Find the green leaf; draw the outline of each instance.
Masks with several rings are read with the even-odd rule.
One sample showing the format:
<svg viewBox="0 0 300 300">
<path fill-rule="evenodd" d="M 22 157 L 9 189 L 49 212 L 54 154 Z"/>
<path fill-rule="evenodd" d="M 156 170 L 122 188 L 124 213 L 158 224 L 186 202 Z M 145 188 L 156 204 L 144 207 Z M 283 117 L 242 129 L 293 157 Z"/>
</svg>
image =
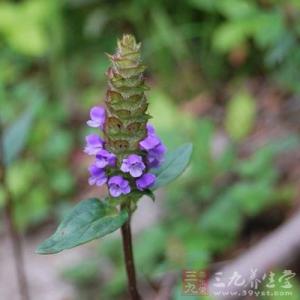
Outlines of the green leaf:
<svg viewBox="0 0 300 300">
<path fill-rule="evenodd" d="M 16 122 L 4 131 L 3 136 L 3 149 L 4 161 L 5 165 L 11 164 L 14 160 L 18 158 L 19 155 L 22 151 L 24 147 L 31 127 L 33 122 L 34 116 L 36 112 L 36 106 L 30 106 L 21 116 Z"/>
<path fill-rule="evenodd" d="M 235 205 L 240 207 L 239 211 L 250 216 L 254 216 L 256 215 L 269 205 L 274 204 L 276 200 L 274 197 L 274 193 L 272 185 L 267 182 L 263 182 L 257 181 L 259 182 L 247 182 L 239 183 L 231 187 L 230 193 L 231 199 L 237 204 Z"/>
<path fill-rule="evenodd" d="M 55 233 L 38 247 L 36 251 L 39 254 L 54 254 L 64 250 L 72 248 L 104 236 L 118 229 L 125 223 L 128 218 L 128 215 L 126 211 L 121 211 L 120 213 L 116 213 L 110 205 L 95 198 L 92 198 L 82 201 L 78 204 L 75 207 L 59 226 Z"/>
<path fill-rule="evenodd" d="M 225 0 L 221 1 L 218 1 L 218 11 L 227 18 L 233 20 L 241 20 L 249 18 L 254 15 L 258 13 L 256 4 L 250 1 L 246 0 Z"/>
<path fill-rule="evenodd" d="M 222 24 L 215 30 L 212 41 L 213 42 L 213 46 L 218 52 L 226 53 L 235 48 L 245 43 L 246 39 L 248 38 L 250 29 L 247 27 L 249 27 L 245 20 L 237 20 L 232 22 L 226 22 Z"/>
<path fill-rule="evenodd" d="M 55 9 L 55 4 L 51 3 L 48 1 L 27 1 L 20 3 L 2 3 L 3 1 L 0 2 L 0 32 L 7 44 L 19 53 L 31 56 L 39 57 L 46 53 L 50 40 L 51 35 L 47 32 L 46 28 L 50 25 L 49 21 L 53 21 L 53 9 Z M 30 39 L 30 43 L 28 43 L 28 39 Z M 57 1 L 50 1 L 55 2 Z"/>
<path fill-rule="evenodd" d="M 204 213 L 199 220 L 199 227 L 203 232 L 208 233 L 212 233 L 216 237 L 217 235 L 222 237 L 222 241 L 219 241 L 218 245 L 225 245 L 230 242 L 232 238 L 236 235 L 240 228 L 242 220 L 242 216 L 236 204 L 230 196 L 232 195 L 225 194 L 216 199 L 216 200 Z M 226 220 L 226 222 L 223 221 Z"/>
<path fill-rule="evenodd" d="M 253 127 L 255 122 L 256 112 L 256 106 L 255 101 L 252 96 L 248 93 L 242 91 L 235 95 L 231 100 L 228 105 L 226 114 L 225 125 L 226 129 L 229 134 L 234 140 L 238 141 L 244 138 L 249 134 Z"/>
<path fill-rule="evenodd" d="M 153 190 L 166 185 L 176 179 L 185 170 L 189 163 L 191 156 L 193 147 L 191 143 L 182 145 L 173 151 L 167 153 L 165 161 L 159 169 L 151 171 L 157 176 L 156 184 L 150 189 Z"/>
</svg>

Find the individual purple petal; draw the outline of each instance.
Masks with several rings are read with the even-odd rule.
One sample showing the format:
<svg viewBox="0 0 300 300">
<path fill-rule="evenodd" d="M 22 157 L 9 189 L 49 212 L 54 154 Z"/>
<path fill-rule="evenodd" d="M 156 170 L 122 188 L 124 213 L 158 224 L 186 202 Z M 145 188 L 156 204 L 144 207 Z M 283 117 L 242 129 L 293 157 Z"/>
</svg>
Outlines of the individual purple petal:
<svg viewBox="0 0 300 300">
<path fill-rule="evenodd" d="M 122 176 L 118 175 L 119 176 L 114 176 L 110 178 L 108 184 L 113 184 L 120 185 L 123 181 L 124 180 Z"/>
<path fill-rule="evenodd" d="M 121 176 L 117 175 L 118 176 L 114 176 L 109 179 L 108 183 L 110 195 L 113 197 L 118 197 L 123 194 L 127 194 L 130 193 L 131 189 L 130 190 L 129 182 L 126 180 Z"/>
<path fill-rule="evenodd" d="M 90 175 L 89 180 L 88 179 L 90 185 L 95 185 L 100 186 L 106 183 L 107 181 L 107 177 L 104 170 L 100 168 L 99 168 L 95 165 L 91 165 L 89 168 Z"/>
<path fill-rule="evenodd" d="M 99 128 L 103 129 L 103 128 L 105 121 L 105 111 L 104 107 L 100 106 L 94 106 L 90 111 L 90 118 L 92 118 L 88 121 L 87 122 L 88 126 L 95 128 Z"/>
<path fill-rule="evenodd" d="M 84 150 L 84 152 L 88 154 L 89 155 L 96 155 L 103 147 L 103 141 L 98 135 L 94 134 L 89 134 L 91 135 L 86 136 L 86 146 Z"/>
<path fill-rule="evenodd" d="M 121 170 L 126 173 L 131 173 L 129 174 L 133 177 L 139 177 L 142 175 L 143 171 L 145 168 L 146 167 L 141 156 L 134 154 L 132 154 L 127 157 L 128 158 L 123 159 L 121 167 Z"/>
<path fill-rule="evenodd" d="M 124 180 L 120 186 L 122 190 L 123 195 L 124 194 L 126 194 L 130 193 L 131 189 L 129 185 L 129 182 L 126 180 Z"/>
<path fill-rule="evenodd" d="M 160 144 L 153 149 L 149 151 L 148 152 L 147 157 L 148 167 L 151 168 L 157 167 L 161 165 L 161 164 L 164 160 L 164 155 L 166 151 L 166 148 L 164 144 Z"/>
<path fill-rule="evenodd" d="M 131 167 L 129 172 L 132 177 L 136 178 L 142 175 L 144 168 L 145 170 L 145 166 L 142 162 L 140 165 L 135 164 L 135 165 Z"/>
<path fill-rule="evenodd" d="M 149 168 L 155 168 L 159 167 L 162 163 L 163 162 L 163 158 L 158 158 L 154 156 L 150 156 L 150 154 L 147 158 L 147 163 L 149 164 L 147 164 Z"/>
<path fill-rule="evenodd" d="M 151 168 L 160 166 L 164 159 L 164 155 L 166 151 L 166 147 L 165 146 L 160 139 L 155 133 L 155 129 L 154 128 L 151 124 L 147 124 L 147 128 L 148 136 L 143 140 L 139 143 L 141 149 L 146 151 L 147 153 L 147 167 Z"/>
<path fill-rule="evenodd" d="M 161 143 L 160 139 L 157 136 L 153 135 L 149 135 L 143 140 L 139 143 L 139 144 L 142 149 L 147 151 L 152 149 L 154 148 Z"/>
<path fill-rule="evenodd" d="M 150 173 L 146 173 L 138 179 L 136 181 L 136 185 L 138 189 L 142 191 L 150 187 L 155 183 L 156 177 L 154 174 Z"/>
<path fill-rule="evenodd" d="M 148 135 L 154 135 L 155 133 L 155 129 L 153 125 L 149 123 L 147 125 L 147 131 Z"/>
<path fill-rule="evenodd" d="M 148 151 L 149 154 L 154 156 L 161 157 L 165 154 L 166 150 L 166 146 L 163 144 L 161 143 L 152 149 Z"/>
<path fill-rule="evenodd" d="M 115 185 L 111 185 L 109 189 L 110 195 L 113 197 L 119 197 L 122 193 L 121 189 L 119 189 L 121 188 Z"/>
<path fill-rule="evenodd" d="M 104 149 L 103 149 L 99 151 L 96 156 L 96 160 L 95 165 L 100 168 L 104 168 L 109 165 L 110 166 L 115 166 L 116 162 L 116 156 L 112 153 L 111 153 Z"/>
</svg>

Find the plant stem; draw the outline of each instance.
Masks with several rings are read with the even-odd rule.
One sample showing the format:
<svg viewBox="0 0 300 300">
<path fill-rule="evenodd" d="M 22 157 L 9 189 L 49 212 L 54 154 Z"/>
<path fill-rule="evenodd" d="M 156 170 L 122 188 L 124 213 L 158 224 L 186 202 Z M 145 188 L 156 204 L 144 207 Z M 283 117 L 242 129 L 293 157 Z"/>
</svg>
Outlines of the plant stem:
<svg viewBox="0 0 300 300">
<path fill-rule="evenodd" d="M 21 240 L 13 220 L 13 202 L 11 194 L 6 184 L 6 170 L 5 166 L 3 162 L 3 151 L 2 138 L 1 123 L 0 126 L 0 182 L 3 186 L 5 195 L 5 205 L 4 210 L 6 222 L 8 230 L 8 234 L 10 238 L 12 244 L 15 266 L 16 274 L 18 282 L 20 297 L 20 299 L 25 300 L 30 300 L 29 292 L 25 270 L 24 264 L 22 247 Z"/>
<path fill-rule="evenodd" d="M 130 217 L 126 222 L 121 228 L 123 244 L 124 257 L 125 261 L 127 275 L 128 285 L 128 289 L 130 294 L 131 300 L 140 300 L 142 299 L 139 294 L 137 289 L 136 278 L 134 259 L 133 254 L 132 243 L 132 239 L 130 223 Z"/>
<path fill-rule="evenodd" d="M 20 299 L 25 300 L 30 300 L 27 281 L 24 264 L 22 246 L 20 237 L 15 227 L 15 225 L 13 221 L 12 210 L 12 202 L 7 199 L 6 205 L 5 208 L 5 213 L 7 222 L 8 232 L 12 245 L 15 264 L 15 268 L 19 287 Z"/>
</svg>

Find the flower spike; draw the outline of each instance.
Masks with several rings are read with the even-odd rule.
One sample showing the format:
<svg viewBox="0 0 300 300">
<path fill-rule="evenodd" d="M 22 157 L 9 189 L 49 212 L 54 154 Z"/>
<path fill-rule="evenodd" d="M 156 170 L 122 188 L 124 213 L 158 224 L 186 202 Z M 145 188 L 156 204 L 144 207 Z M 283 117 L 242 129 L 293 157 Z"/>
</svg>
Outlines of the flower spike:
<svg viewBox="0 0 300 300">
<path fill-rule="evenodd" d="M 87 143 L 85 150 L 87 154 L 95 156 L 95 161 L 90 168 L 91 175 L 89 182 L 97 185 L 108 184 L 110 196 L 116 198 L 134 191 L 143 191 L 149 189 L 155 182 L 156 177 L 149 172 L 150 168 L 157 167 L 162 163 L 166 149 L 157 135 L 153 126 L 147 122 L 152 117 L 147 113 L 148 105 L 147 98 L 145 92 L 148 88 L 145 83 L 143 74 L 146 68 L 142 63 L 140 50 L 141 44 L 136 42 L 135 38 L 131 35 L 126 34 L 117 43 L 118 46 L 115 54 L 106 54 L 111 62 L 111 66 L 106 73 L 108 80 L 108 88 L 105 100 L 106 107 L 98 106 L 93 107 L 90 112 L 90 120 L 86 123 L 91 127 L 102 130 L 102 138 L 94 134 L 89 135 L 86 139 Z"/>
</svg>

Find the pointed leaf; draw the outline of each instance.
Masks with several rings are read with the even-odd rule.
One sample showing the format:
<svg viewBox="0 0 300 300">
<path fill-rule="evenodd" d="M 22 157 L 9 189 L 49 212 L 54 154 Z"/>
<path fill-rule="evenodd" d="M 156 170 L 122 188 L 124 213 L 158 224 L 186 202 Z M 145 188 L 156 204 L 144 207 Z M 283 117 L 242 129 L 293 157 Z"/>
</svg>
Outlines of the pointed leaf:
<svg viewBox="0 0 300 300">
<path fill-rule="evenodd" d="M 193 146 L 189 143 L 183 145 L 179 147 L 173 151 L 167 153 L 165 161 L 159 169 L 155 170 L 155 169 L 151 170 L 157 177 L 155 185 L 150 190 L 154 190 L 165 185 L 166 185 L 176 179 L 180 175 L 181 175 L 188 165 L 191 157 Z"/>
<path fill-rule="evenodd" d="M 126 211 L 116 212 L 108 203 L 102 202 L 95 198 L 91 198 L 86 200 L 81 201 L 62 222 L 54 234 L 40 245 L 36 251 L 39 254 L 52 254 L 57 253 L 66 249 L 69 249 L 104 236 L 118 229 L 125 223 L 128 218 L 128 215 Z"/>
</svg>

